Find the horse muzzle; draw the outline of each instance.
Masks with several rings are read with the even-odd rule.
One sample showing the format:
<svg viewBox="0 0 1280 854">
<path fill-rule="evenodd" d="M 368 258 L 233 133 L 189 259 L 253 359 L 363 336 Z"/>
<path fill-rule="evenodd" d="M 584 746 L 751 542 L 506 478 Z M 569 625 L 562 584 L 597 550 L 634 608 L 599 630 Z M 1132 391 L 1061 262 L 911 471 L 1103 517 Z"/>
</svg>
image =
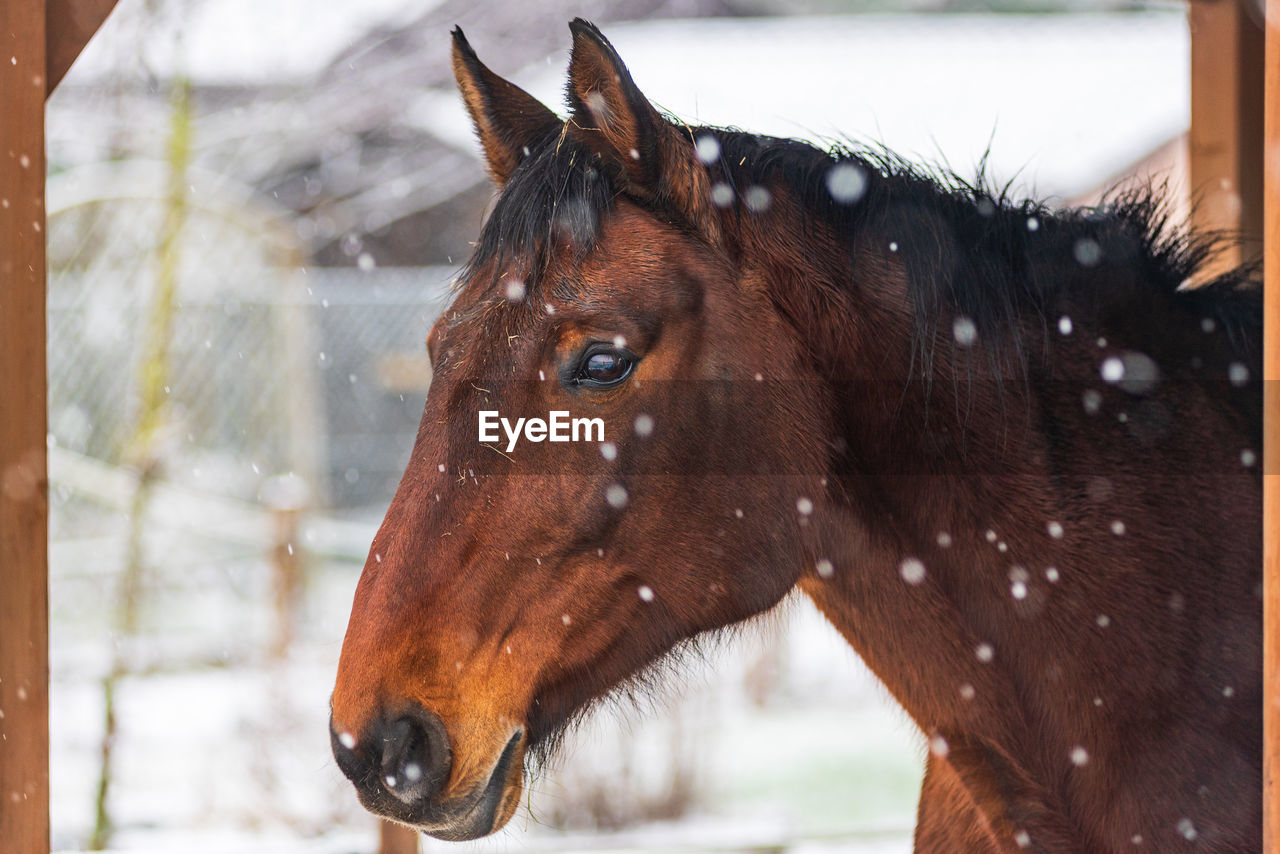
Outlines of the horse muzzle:
<svg viewBox="0 0 1280 854">
<path fill-rule="evenodd" d="M 525 742 L 524 729 L 515 727 L 486 777 L 463 787 L 460 793 L 447 793 L 454 758 L 447 729 L 438 716 L 417 706 L 398 716 L 380 718 L 358 736 L 338 729 L 330 722 L 331 747 L 339 767 L 355 786 L 360 803 L 373 813 L 416 828 L 432 836 L 449 841 L 472 840 L 486 835 L 504 825 L 518 804 Z"/>
</svg>

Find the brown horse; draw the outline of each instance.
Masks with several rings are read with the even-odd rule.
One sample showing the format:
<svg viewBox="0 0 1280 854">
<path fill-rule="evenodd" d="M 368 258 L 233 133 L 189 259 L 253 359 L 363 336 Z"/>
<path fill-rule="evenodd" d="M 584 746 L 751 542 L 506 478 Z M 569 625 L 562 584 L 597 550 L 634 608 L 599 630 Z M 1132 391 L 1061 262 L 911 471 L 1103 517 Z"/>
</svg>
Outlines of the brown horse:
<svg viewBox="0 0 1280 854">
<path fill-rule="evenodd" d="M 1127 195 L 1097 210 L 1055 212 L 866 150 L 824 152 L 803 143 L 672 122 L 654 111 L 605 37 L 581 19 L 573 23 L 567 122 L 485 67 L 455 30 L 453 68 L 500 194 L 452 304 L 427 338 L 435 373 L 411 459 L 360 577 L 332 700 L 333 752 L 368 809 L 446 839 L 472 839 L 504 826 L 519 803 L 525 762 L 600 697 L 632 686 L 696 638 L 766 611 L 798 585 L 848 640 L 926 734 L 930 748 L 919 807 L 915 847 L 927 851 L 1260 850 L 1261 804 L 1259 294 L 1243 273 L 1192 288 L 1206 243 L 1172 234 L 1149 195 Z M 602 421 L 605 441 L 551 441 L 574 419 Z"/>
</svg>

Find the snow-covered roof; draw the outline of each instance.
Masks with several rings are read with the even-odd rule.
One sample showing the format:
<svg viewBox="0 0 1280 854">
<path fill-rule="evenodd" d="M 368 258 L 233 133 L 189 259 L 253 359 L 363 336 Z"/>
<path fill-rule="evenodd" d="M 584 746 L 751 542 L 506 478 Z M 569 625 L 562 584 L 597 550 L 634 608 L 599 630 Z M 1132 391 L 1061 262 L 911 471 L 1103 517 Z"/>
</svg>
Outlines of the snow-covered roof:
<svg viewBox="0 0 1280 854">
<path fill-rule="evenodd" d="M 204 85 L 274 85 L 300 82 L 320 73 L 358 38 L 371 31 L 401 27 L 436 6 L 441 0 L 218 0 L 170 4 L 153 13 L 136 2 L 122 2 L 91 41 L 73 68 L 74 81 L 88 81 L 118 68 L 117 46 L 124 44 L 137 51 L 144 66 L 163 79 L 179 72 Z M 141 39 L 130 37 L 141 30 Z"/>
<path fill-rule="evenodd" d="M 906 15 L 680 20 L 611 25 L 605 29 L 642 90 L 657 104 L 691 123 L 737 126 L 752 131 L 821 141 L 846 138 L 881 143 L 913 159 L 944 161 L 968 177 L 989 147 L 989 175 L 1036 194 L 1070 198 L 1088 191 L 1185 130 L 1189 122 L 1189 35 L 1184 11 L 1138 13 L 1029 15 Z M 437 135 L 474 150 L 475 143 L 456 97 L 427 97 L 418 118 Z M 562 109 L 565 54 L 559 54 L 511 77 L 556 110 Z M 512 71 L 476 41 L 478 54 L 500 74 Z"/>
</svg>

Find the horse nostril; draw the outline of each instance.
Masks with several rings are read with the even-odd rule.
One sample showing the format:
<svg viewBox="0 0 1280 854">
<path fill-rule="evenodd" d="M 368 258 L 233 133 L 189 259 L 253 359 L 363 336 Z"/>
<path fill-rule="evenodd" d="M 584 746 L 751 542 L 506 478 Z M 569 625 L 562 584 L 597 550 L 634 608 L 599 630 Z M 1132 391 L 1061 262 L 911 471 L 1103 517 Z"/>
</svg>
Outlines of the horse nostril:
<svg viewBox="0 0 1280 854">
<path fill-rule="evenodd" d="M 357 740 L 350 732 L 337 730 L 331 720 L 330 725 L 330 736 L 332 752 L 339 767 L 349 779 L 356 779 L 366 773 L 366 768 L 357 750 Z"/>
<path fill-rule="evenodd" d="M 386 790 L 402 802 L 411 803 L 429 798 L 442 788 L 449 770 L 450 754 L 447 736 L 441 722 L 431 713 L 421 712 L 414 715 L 400 718 L 386 725 L 382 733 L 381 776 Z"/>
</svg>

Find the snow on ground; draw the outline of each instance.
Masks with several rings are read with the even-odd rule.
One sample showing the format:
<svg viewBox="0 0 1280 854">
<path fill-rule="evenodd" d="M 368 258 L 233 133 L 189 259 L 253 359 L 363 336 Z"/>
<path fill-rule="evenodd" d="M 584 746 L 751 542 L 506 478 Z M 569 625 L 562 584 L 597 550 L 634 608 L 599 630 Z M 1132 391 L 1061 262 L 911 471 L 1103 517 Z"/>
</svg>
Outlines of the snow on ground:
<svg viewBox="0 0 1280 854">
<path fill-rule="evenodd" d="M 633 851 L 737 851 L 770 846 L 789 851 L 907 852 L 922 762 L 921 741 L 904 716 L 808 602 L 797 599 L 715 649 L 704 665 L 692 664 L 646 708 L 604 709 L 570 739 L 558 764 L 535 777 L 530 801 L 496 837 L 465 845 L 425 841 L 423 850 L 468 852 Z M 148 539 L 150 553 L 165 554 L 153 606 L 143 616 L 151 675 L 128 678 L 119 690 L 116 781 L 110 804 L 119 828 L 112 850 L 137 852 L 353 854 L 375 850 L 375 826 L 331 760 L 327 732 L 328 699 L 358 565 L 348 562 L 316 563 L 311 578 L 301 639 L 286 660 L 275 663 L 262 653 L 272 629 L 267 568 L 233 549 L 160 533 Z M 53 566 L 52 807 L 54 848 L 69 851 L 82 847 L 91 826 L 102 718 L 101 678 L 112 637 L 103 604 L 111 588 L 103 571 L 81 572 L 85 549 L 57 548 Z M 665 798 L 677 767 L 694 783 L 691 813 L 680 821 L 642 823 L 613 833 L 592 831 L 581 805 L 595 798 L 621 814 Z M 107 538 L 98 546 L 98 560 L 108 562 L 121 543 Z M 194 670 L 181 665 L 191 657 L 207 662 Z"/>
<path fill-rule="evenodd" d="M 650 100 L 690 123 L 734 126 L 755 132 L 827 142 L 844 139 L 879 143 L 914 159 L 947 163 L 969 177 L 990 145 L 990 175 L 1036 194 L 1072 198 L 1087 192 L 1186 130 L 1189 122 L 1189 34 L 1183 9 L 1165 12 L 1052 15 L 882 15 L 665 21 L 610 25 L 604 30 Z M 567 54 L 558 54 L 516 73 L 475 43 L 479 57 L 561 113 Z M 474 137 L 454 92 L 424 95 L 417 121 L 462 148 L 474 150 Z"/>
</svg>

